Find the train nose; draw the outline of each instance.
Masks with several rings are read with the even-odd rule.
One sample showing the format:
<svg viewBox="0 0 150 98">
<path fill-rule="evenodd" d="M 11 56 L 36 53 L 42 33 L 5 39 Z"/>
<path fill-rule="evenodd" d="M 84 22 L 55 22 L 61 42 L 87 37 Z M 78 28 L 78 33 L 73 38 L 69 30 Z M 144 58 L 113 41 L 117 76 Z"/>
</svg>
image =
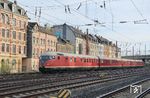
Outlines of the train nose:
<svg viewBox="0 0 150 98">
<path fill-rule="evenodd" d="M 39 66 L 42 67 L 44 66 L 44 61 L 42 60 L 40 60 Z"/>
</svg>

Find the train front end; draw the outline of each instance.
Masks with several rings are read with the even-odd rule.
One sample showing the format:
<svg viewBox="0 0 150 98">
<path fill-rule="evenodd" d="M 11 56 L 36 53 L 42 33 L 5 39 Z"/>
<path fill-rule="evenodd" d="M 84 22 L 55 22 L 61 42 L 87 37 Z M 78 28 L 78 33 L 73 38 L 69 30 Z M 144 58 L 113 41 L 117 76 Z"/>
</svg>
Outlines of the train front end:
<svg viewBox="0 0 150 98">
<path fill-rule="evenodd" d="M 45 73 L 49 71 L 49 69 L 48 69 L 52 63 L 55 58 L 55 56 L 53 55 L 41 55 L 39 59 L 39 70 L 40 72 Z"/>
</svg>

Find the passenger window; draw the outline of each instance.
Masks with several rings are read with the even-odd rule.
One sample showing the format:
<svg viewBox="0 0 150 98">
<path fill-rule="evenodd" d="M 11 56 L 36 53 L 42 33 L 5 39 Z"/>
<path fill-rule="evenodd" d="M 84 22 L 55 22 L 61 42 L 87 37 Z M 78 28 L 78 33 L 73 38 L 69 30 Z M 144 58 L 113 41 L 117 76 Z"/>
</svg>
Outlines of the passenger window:
<svg viewBox="0 0 150 98">
<path fill-rule="evenodd" d="M 84 62 L 86 62 L 86 59 L 84 59 Z"/>
<path fill-rule="evenodd" d="M 60 56 L 58 56 L 58 61 L 60 58 Z"/>
<path fill-rule="evenodd" d="M 68 60 L 68 57 L 66 57 L 66 60 Z"/>
</svg>

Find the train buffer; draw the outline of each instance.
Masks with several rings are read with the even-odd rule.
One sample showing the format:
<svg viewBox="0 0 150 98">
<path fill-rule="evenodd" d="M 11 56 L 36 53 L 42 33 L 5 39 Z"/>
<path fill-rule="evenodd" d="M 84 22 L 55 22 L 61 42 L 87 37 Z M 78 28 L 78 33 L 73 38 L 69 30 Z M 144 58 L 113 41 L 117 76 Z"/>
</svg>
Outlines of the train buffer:
<svg viewBox="0 0 150 98">
<path fill-rule="evenodd" d="M 66 89 L 61 89 L 57 94 L 56 96 L 50 96 L 50 98 L 70 98 L 71 97 L 71 93 L 70 90 Z"/>
</svg>

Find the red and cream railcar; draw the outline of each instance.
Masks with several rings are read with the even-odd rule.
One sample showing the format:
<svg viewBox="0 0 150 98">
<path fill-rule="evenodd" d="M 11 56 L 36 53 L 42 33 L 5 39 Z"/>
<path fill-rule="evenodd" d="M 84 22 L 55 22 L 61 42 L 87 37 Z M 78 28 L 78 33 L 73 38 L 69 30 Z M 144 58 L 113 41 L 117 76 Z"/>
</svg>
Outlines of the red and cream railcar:
<svg viewBox="0 0 150 98">
<path fill-rule="evenodd" d="M 74 69 L 79 68 L 77 69 L 85 68 L 83 69 L 88 68 L 93 68 L 110 67 L 133 67 L 144 66 L 144 63 L 140 60 L 136 60 L 120 59 L 104 58 L 98 57 L 100 56 L 96 56 L 80 55 L 72 54 L 57 52 L 47 52 L 43 54 L 40 57 L 40 63 L 39 70 L 43 72 L 43 71 L 47 70 L 48 71 L 50 69 L 58 69 L 56 70 L 61 69 Z"/>
</svg>

